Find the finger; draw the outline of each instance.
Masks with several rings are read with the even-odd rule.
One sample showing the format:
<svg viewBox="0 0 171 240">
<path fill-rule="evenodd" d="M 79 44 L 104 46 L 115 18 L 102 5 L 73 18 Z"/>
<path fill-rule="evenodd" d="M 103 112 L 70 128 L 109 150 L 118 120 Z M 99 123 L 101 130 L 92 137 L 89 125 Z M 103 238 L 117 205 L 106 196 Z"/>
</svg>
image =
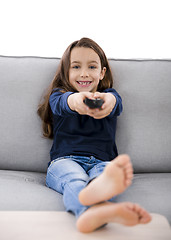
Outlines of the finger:
<svg viewBox="0 0 171 240">
<path fill-rule="evenodd" d="M 88 111 L 87 112 L 88 114 L 93 116 L 97 114 L 98 111 L 99 113 L 99 109 L 92 109 L 88 107 Z"/>
<path fill-rule="evenodd" d="M 87 96 L 87 98 L 94 99 L 94 93 L 90 92 L 84 92 L 84 100 Z"/>
<path fill-rule="evenodd" d="M 93 118 L 96 119 L 101 119 L 106 117 L 106 115 L 97 115 L 99 116 L 94 115 Z"/>
<path fill-rule="evenodd" d="M 105 101 L 101 107 L 102 110 L 103 108 L 103 110 L 107 108 L 108 106 L 108 105 Z"/>
<path fill-rule="evenodd" d="M 94 94 L 94 98 L 100 98 L 101 95 L 103 95 L 99 92 L 95 92 Z"/>
<path fill-rule="evenodd" d="M 100 119 L 106 117 L 107 115 L 106 111 L 100 110 L 99 112 L 95 112 L 94 115 L 95 120 L 96 119 Z"/>
</svg>

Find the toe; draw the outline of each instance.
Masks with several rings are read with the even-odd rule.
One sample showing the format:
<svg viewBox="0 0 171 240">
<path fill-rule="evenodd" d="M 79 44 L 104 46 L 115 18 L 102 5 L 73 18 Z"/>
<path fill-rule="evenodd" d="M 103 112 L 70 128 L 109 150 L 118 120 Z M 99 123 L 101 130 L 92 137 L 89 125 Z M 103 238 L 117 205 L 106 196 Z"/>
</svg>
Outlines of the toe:
<svg viewBox="0 0 171 240">
<path fill-rule="evenodd" d="M 142 225 L 143 224 L 149 223 L 152 219 L 150 215 L 151 214 L 147 214 L 143 215 L 140 219 L 139 217 L 139 221 Z"/>
</svg>

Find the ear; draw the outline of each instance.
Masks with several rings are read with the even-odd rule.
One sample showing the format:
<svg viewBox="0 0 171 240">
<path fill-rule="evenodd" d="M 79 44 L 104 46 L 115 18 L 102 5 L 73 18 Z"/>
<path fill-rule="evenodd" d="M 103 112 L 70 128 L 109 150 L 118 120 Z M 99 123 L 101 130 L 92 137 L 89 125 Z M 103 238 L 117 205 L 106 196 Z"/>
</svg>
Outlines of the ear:
<svg viewBox="0 0 171 240">
<path fill-rule="evenodd" d="M 100 80 L 102 80 L 104 78 L 106 71 L 106 67 L 102 67 L 104 68 L 101 70 L 100 76 Z"/>
</svg>

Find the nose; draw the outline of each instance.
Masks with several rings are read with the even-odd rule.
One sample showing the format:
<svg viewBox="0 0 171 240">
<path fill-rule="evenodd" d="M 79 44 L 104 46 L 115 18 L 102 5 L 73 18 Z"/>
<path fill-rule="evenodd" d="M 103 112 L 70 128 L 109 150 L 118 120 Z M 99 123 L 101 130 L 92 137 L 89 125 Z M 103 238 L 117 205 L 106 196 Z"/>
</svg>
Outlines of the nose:
<svg viewBox="0 0 171 240">
<path fill-rule="evenodd" d="M 83 79 L 84 78 L 89 77 L 89 74 L 87 70 L 86 69 L 82 69 L 80 75 Z"/>
</svg>

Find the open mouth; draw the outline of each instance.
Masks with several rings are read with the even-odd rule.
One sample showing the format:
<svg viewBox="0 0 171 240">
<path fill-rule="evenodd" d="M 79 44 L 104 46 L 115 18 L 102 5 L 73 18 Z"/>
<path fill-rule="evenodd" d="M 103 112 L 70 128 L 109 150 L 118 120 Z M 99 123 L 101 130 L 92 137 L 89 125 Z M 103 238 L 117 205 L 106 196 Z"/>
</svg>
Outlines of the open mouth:
<svg viewBox="0 0 171 240">
<path fill-rule="evenodd" d="M 76 82 L 80 85 L 79 86 L 85 87 L 90 86 L 92 82 L 90 81 L 78 81 Z"/>
</svg>

